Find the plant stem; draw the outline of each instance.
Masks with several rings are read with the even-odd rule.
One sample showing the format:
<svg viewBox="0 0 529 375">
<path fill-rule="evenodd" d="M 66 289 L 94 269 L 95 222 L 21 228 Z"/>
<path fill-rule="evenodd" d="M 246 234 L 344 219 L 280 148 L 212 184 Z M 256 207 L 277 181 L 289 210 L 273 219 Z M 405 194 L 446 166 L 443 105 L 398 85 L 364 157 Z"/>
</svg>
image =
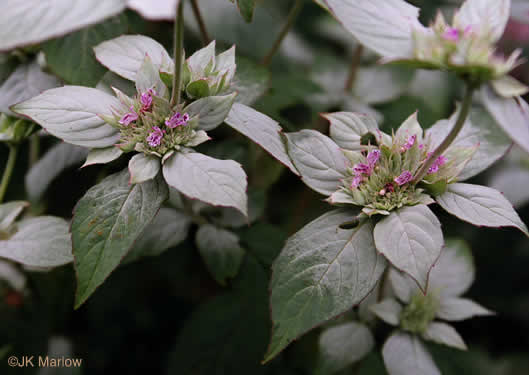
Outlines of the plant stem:
<svg viewBox="0 0 529 375">
<path fill-rule="evenodd" d="M 170 103 L 172 108 L 173 107 L 180 104 L 181 97 L 182 75 L 183 46 L 184 23 L 183 18 L 183 4 L 184 0 L 177 1 L 177 6 L 174 25 L 174 61 L 175 69 L 173 77 L 173 83 L 171 99 Z"/>
<path fill-rule="evenodd" d="M 202 39 L 204 46 L 208 45 L 210 43 L 210 39 L 208 34 L 204 20 L 201 14 L 200 9 L 198 5 L 198 0 L 191 0 L 192 9 L 200 29 Z"/>
<path fill-rule="evenodd" d="M 360 43 L 357 48 L 355 50 L 352 59 L 349 75 L 344 88 L 346 92 L 350 92 L 353 88 L 356 78 L 359 66 L 360 66 L 362 56 L 363 52 L 363 47 Z"/>
<path fill-rule="evenodd" d="M 16 162 L 18 147 L 17 145 L 9 145 L 9 154 L 7 164 L 3 174 L 2 180 L 0 186 L 0 203 L 3 202 L 4 197 Z"/>
<path fill-rule="evenodd" d="M 465 123 L 471 108 L 473 94 L 475 89 L 474 85 L 467 83 L 465 97 L 464 97 L 460 112 L 456 122 L 454 126 L 448 135 L 425 162 L 417 173 L 413 181 L 415 184 L 421 181 L 427 173 L 431 166 L 454 141 L 462 129 Z"/>
<path fill-rule="evenodd" d="M 39 158 L 40 150 L 40 138 L 38 134 L 34 134 L 30 137 L 29 144 L 29 167 L 31 167 L 36 164 Z"/>
<path fill-rule="evenodd" d="M 280 33 L 278 37 L 268 54 L 264 57 L 262 61 L 262 65 L 267 66 L 270 64 L 272 59 L 279 49 L 279 47 L 293 25 L 303 6 L 303 0 L 296 0 L 295 4 L 290 11 L 288 16 L 287 21 Z"/>
</svg>

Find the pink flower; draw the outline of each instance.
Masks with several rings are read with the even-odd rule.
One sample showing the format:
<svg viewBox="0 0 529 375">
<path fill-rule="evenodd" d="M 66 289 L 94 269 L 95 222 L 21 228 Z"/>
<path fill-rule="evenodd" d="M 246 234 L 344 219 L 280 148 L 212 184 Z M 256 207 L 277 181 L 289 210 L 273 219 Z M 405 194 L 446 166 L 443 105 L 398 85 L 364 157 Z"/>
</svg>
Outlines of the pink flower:
<svg viewBox="0 0 529 375">
<path fill-rule="evenodd" d="M 441 155 L 436 160 L 430 167 L 428 171 L 428 174 L 432 174 L 438 172 L 440 167 L 446 163 L 447 161 L 446 157 L 445 157 Z"/>
<path fill-rule="evenodd" d="M 358 175 L 365 175 L 370 176 L 372 171 L 372 169 L 369 165 L 362 163 L 358 163 L 360 164 L 355 165 L 354 170 L 355 174 Z"/>
<path fill-rule="evenodd" d="M 369 152 L 367 156 L 367 160 L 369 165 L 371 169 L 375 166 L 378 161 L 380 157 L 380 151 L 378 150 L 374 150 L 370 152 Z"/>
<path fill-rule="evenodd" d="M 454 42 L 458 42 L 459 40 L 459 30 L 455 28 L 448 27 L 442 35 L 443 39 Z"/>
<path fill-rule="evenodd" d="M 138 114 L 134 111 L 134 107 L 132 105 L 130 108 L 131 112 L 129 112 L 123 115 L 121 119 L 119 121 L 120 124 L 127 126 L 138 119 Z"/>
<path fill-rule="evenodd" d="M 353 179 L 351 185 L 352 188 L 357 188 L 363 181 L 363 176 L 361 174 L 357 174 Z"/>
<path fill-rule="evenodd" d="M 153 100 L 153 95 L 157 95 L 153 89 L 149 89 L 148 91 L 141 94 L 140 99 L 142 106 L 141 110 L 143 111 L 147 111 L 151 108 Z"/>
<path fill-rule="evenodd" d="M 152 131 L 148 136 L 146 139 L 150 146 L 153 147 L 158 147 L 161 143 L 164 133 L 164 131 L 159 128 L 160 127 L 155 126 L 153 128 L 152 126 Z"/>
<path fill-rule="evenodd" d="M 189 115 L 186 113 L 182 115 L 180 112 L 176 112 L 178 113 L 173 114 L 171 118 L 165 121 L 165 124 L 170 128 L 175 128 L 181 126 L 185 126 L 189 120 Z"/>
<path fill-rule="evenodd" d="M 417 135 L 413 135 L 408 138 L 406 143 L 402 146 L 401 151 L 404 152 L 412 148 L 416 141 L 417 137 Z"/>
<path fill-rule="evenodd" d="M 413 176 L 410 171 L 405 170 L 405 171 L 402 172 L 400 176 L 394 179 L 395 182 L 400 186 L 401 186 L 412 181 L 413 177 Z"/>
</svg>

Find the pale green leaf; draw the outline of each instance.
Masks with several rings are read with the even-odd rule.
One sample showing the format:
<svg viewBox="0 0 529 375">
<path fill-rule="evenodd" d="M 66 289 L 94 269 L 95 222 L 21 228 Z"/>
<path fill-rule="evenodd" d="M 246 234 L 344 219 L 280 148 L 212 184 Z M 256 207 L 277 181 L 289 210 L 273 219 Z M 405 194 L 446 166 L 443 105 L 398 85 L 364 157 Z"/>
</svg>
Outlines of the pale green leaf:
<svg viewBox="0 0 529 375">
<path fill-rule="evenodd" d="M 38 63 L 36 61 L 19 65 L 16 69 L 0 86 L 0 111 L 9 115 L 14 115 L 10 108 L 11 106 L 38 95 L 43 91 L 60 85 L 59 80 L 55 77 L 43 72 Z"/>
<path fill-rule="evenodd" d="M 378 317 L 387 323 L 394 326 L 398 326 L 400 321 L 400 315 L 403 308 L 401 304 L 394 299 L 390 298 L 383 301 L 373 305 L 371 305 L 369 309 Z"/>
<path fill-rule="evenodd" d="M 421 27 L 418 21 L 419 9 L 401 0 L 379 0 L 375 2 L 371 0 L 322 0 L 330 9 L 331 14 L 362 44 L 384 57 L 390 58 L 397 57 L 411 57 L 413 52 L 413 42 L 412 33 L 415 27 Z"/>
<path fill-rule="evenodd" d="M 431 322 L 426 331 L 423 335 L 424 339 L 448 346 L 458 349 L 463 350 L 468 350 L 466 345 L 461 337 L 453 327 L 445 323 L 435 322 Z"/>
<path fill-rule="evenodd" d="M 346 174 L 346 169 L 349 163 L 348 160 L 338 146 L 328 137 L 316 131 L 305 129 L 295 133 L 286 133 L 287 142 L 289 155 L 300 174 L 304 183 L 314 190 L 325 195 L 330 195 L 337 190 Z"/>
<path fill-rule="evenodd" d="M 138 92 L 142 93 L 146 92 L 150 89 L 153 89 L 157 96 L 168 98 L 169 94 L 167 88 L 163 82 L 160 77 L 159 71 L 152 61 L 150 57 L 146 55 L 141 66 L 136 75 L 136 88 Z"/>
<path fill-rule="evenodd" d="M 80 146 L 101 148 L 111 146 L 119 139 L 118 130 L 105 123 L 98 115 L 112 116 L 111 108 L 121 108 L 121 103 L 114 97 L 96 89 L 78 86 L 66 86 L 48 90 L 37 96 L 12 107 L 14 111 L 31 119 L 39 124 L 51 134 L 69 143 Z"/>
<path fill-rule="evenodd" d="M 479 316 L 487 316 L 494 315 L 493 312 L 470 300 L 461 298 L 453 298 L 442 298 L 440 301 L 440 305 L 436 314 L 438 318 L 448 321 L 460 321 Z"/>
<path fill-rule="evenodd" d="M 498 41 L 503 34 L 510 15 L 511 0 L 466 0 L 457 13 L 455 20 L 455 26 L 464 29 L 470 26 L 473 32 L 481 36 L 490 36 L 492 42 Z"/>
<path fill-rule="evenodd" d="M 507 75 L 500 78 L 491 81 L 491 85 L 497 94 L 505 98 L 509 98 L 521 96 L 526 95 L 529 91 L 529 87 L 512 77 L 512 76 Z"/>
<path fill-rule="evenodd" d="M 245 172 L 237 162 L 230 160 L 223 160 L 215 159 L 199 153 L 180 153 L 175 154 L 168 159 L 163 166 L 163 174 L 168 184 L 183 194 L 190 198 L 200 200 L 211 205 L 227 207 L 234 207 L 247 216 L 247 201 L 246 190 L 247 184 Z"/>
<path fill-rule="evenodd" d="M 0 38 L 0 51 L 39 43 L 101 21 L 117 14 L 124 10 L 127 0 L 85 0 L 81 1 L 61 0 L 48 1 L 34 0 L 21 1 L 17 0 L 3 0 L 3 10 L 0 14 L 0 23 L 3 29 Z"/>
<path fill-rule="evenodd" d="M 361 323 L 353 322 L 348 322 L 328 328 L 321 333 L 319 340 L 319 356 L 315 373 L 317 375 L 333 374 L 342 370 L 365 357 L 374 348 L 375 342 L 373 335 L 367 326 Z"/>
<path fill-rule="evenodd" d="M 202 130 L 208 131 L 212 130 L 224 122 L 230 111 L 234 102 L 237 93 L 232 93 L 232 94 L 221 96 L 212 96 L 200 99 L 193 102 L 184 108 L 184 112 L 187 112 L 191 117 L 199 115 L 199 123 L 198 128 Z"/>
<path fill-rule="evenodd" d="M 169 21 L 174 20 L 175 15 L 177 6 L 180 0 L 158 0 L 154 1 L 138 0 L 128 0 L 128 7 L 138 12 L 140 15 L 149 20 L 158 21 Z"/>
<path fill-rule="evenodd" d="M 376 247 L 396 268 L 410 275 L 423 291 L 427 290 L 429 273 L 440 254 L 444 242 L 440 222 L 430 209 L 424 205 L 405 207 L 394 211 L 388 216 L 381 220 L 376 226 L 374 232 Z"/>
<path fill-rule="evenodd" d="M 350 112 L 336 112 L 322 115 L 330 122 L 330 137 L 341 147 L 347 150 L 358 151 L 365 149 L 365 146 L 361 145 L 361 137 L 369 133 L 378 136 L 378 126 L 376 120 L 371 116 L 367 114 Z"/>
<path fill-rule="evenodd" d="M 142 153 L 138 153 L 131 158 L 129 162 L 128 167 L 130 174 L 130 184 L 138 184 L 155 178 L 159 171 L 161 166 L 161 162 L 159 158 L 151 155 L 147 155 Z"/>
<path fill-rule="evenodd" d="M 276 121 L 265 115 L 245 105 L 236 103 L 235 102 L 225 121 L 226 123 L 259 145 L 279 161 L 290 169 L 294 174 L 299 175 L 296 169 L 292 163 L 287 153 L 286 146 L 281 138 L 280 133 L 282 129 Z"/>
<path fill-rule="evenodd" d="M 154 66 L 160 71 L 171 72 L 174 70 L 174 64 L 171 58 L 163 46 L 156 41 L 148 37 L 140 35 L 125 35 L 102 43 L 94 48 L 97 60 L 102 64 L 115 73 L 123 77 L 132 81 L 136 81 L 136 76 L 143 63 L 146 56 L 150 57 Z"/>
<path fill-rule="evenodd" d="M 54 267 L 63 265 L 72 262 L 72 245 L 69 232 L 69 225 L 64 219 L 50 216 L 42 216 L 33 218 L 25 219 L 17 223 L 17 232 L 7 240 L 0 240 L 0 257 L 6 258 L 26 266 L 39 267 Z"/>
<path fill-rule="evenodd" d="M 113 146 L 103 148 L 97 148 L 90 150 L 86 158 L 86 160 L 82 167 L 84 167 L 96 164 L 106 164 L 111 162 L 119 158 L 123 153 L 120 148 Z"/>
<path fill-rule="evenodd" d="M 29 203 L 24 201 L 14 201 L 6 203 L 0 204 L 0 232 L 8 230 L 11 225 L 22 212 L 25 208 L 29 206 Z"/>
<path fill-rule="evenodd" d="M 396 332 L 387 339 L 382 349 L 382 353 L 385 365 L 389 375 L 442 375 L 436 366 L 431 356 L 418 338 L 409 334 L 401 332 Z"/>
<path fill-rule="evenodd" d="M 450 184 L 447 191 L 436 198 L 437 202 L 449 213 L 457 217 L 462 220 L 477 226 L 496 227 L 500 227 L 509 226 L 517 228 L 529 237 L 529 232 L 526 225 L 523 223 L 511 204 L 500 192 L 488 187 L 469 184 L 457 183 L 455 184 Z"/>
<path fill-rule="evenodd" d="M 489 87 L 484 87 L 481 91 L 481 97 L 483 105 L 495 120 L 496 122 L 515 143 L 529 153 L 529 106 L 522 98 L 518 97 L 510 99 L 503 98 L 498 95 Z"/>
</svg>

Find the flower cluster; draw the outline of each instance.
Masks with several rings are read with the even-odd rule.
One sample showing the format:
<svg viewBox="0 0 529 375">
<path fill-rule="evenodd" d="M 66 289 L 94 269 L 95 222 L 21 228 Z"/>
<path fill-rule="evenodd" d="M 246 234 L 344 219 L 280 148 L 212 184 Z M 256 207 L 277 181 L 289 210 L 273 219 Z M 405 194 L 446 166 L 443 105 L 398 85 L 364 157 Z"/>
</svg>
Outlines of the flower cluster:
<svg viewBox="0 0 529 375">
<path fill-rule="evenodd" d="M 118 90 L 114 89 L 119 100 L 128 109 L 127 113 L 113 108 L 114 117 L 105 117 L 104 120 L 120 130 L 120 141 L 118 145 L 124 152 L 135 150 L 160 156 L 164 155 L 172 150 L 177 150 L 182 146 L 192 146 L 196 145 L 197 136 L 202 139 L 204 135 L 199 131 L 194 130 L 198 122 L 198 118 L 192 118 L 179 107 L 172 108 L 167 98 L 158 94 L 155 89 L 151 88 L 143 92 L 139 92 L 133 99 Z"/>
<path fill-rule="evenodd" d="M 416 119 L 416 115 L 412 115 L 391 137 L 377 130 L 377 135 L 371 138 L 375 145 L 370 142 L 360 151 L 342 150 L 351 164 L 347 169 L 347 177 L 342 180 L 342 187 L 328 199 L 332 204 L 343 204 L 348 203 L 363 207 L 363 212 L 368 215 L 382 214 L 387 215 L 392 211 L 401 207 L 419 204 L 428 204 L 433 202 L 430 195 L 436 193 L 436 189 L 444 189 L 449 183 L 453 182 L 462 169 L 475 153 L 476 148 L 453 148 L 437 158 L 429 167 L 426 176 L 420 181 L 415 181 L 415 177 L 420 169 L 432 156 L 435 143 L 430 139 L 423 139 L 422 130 Z"/>
<path fill-rule="evenodd" d="M 414 32 L 414 58 L 421 62 L 434 68 L 447 69 L 453 70 L 462 75 L 470 75 L 479 82 L 499 78 L 507 74 L 519 64 L 520 49 L 513 52 L 511 56 L 507 57 L 497 53 L 494 45 L 496 41 L 492 31 L 486 28 L 487 25 L 469 25 L 462 22 L 457 12 L 451 25 L 447 23 L 443 15 L 439 12 L 433 24 L 428 28 L 417 28 Z"/>
</svg>

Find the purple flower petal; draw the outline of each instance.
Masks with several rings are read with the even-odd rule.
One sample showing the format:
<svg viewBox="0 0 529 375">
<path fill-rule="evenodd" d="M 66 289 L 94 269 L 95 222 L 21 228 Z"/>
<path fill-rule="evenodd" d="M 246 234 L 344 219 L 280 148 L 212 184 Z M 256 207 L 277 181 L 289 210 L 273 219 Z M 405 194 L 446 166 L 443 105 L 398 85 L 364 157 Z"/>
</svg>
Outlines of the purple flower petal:
<svg viewBox="0 0 529 375">
<path fill-rule="evenodd" d="M 186 113 L 182 115 L 180 112 L 177 112 L 171 116 L 171 118 L 165 121 L 166 126 L 170 128 L 175 128 L 181 126 L 185 126 L 189 120 L 190 116 Z"/>
<path fill-rule="evenodd" d="M 120 124 L 127 126 L 131 123 L 137 120 L 138 120 L 139 115 L 135 112 L 133 107 L 131 106 L 130 108 L 131 112 L 129 112 L 123 115 L 121 119 L 119 121 Z"/>
<path fill-rule="evenodd" d="M 380 157 L 380 150 L 373 150 L 368 153 L 367 158 L 368 163 L 371 169 L 375 166 L 378 161 Z"/>
<path fill-rule="evenodd" d="M 153 147 L 158 147 L 161 143 L 164 133 L 164 131 L 159 128 L 160 127 L 155 126 L 153 128 L 152 126 L 152 131 L 148 136 L 146 139 L 150 146 Z"/>
<path fill-rule="evenodd" d="M 400 186 L 401 186 L 412 181 L 413 177 L 413 176 L 410 171 L 406 171 L 408 170 L 404 171 L 403 171 L 400 176 L 394 179 L 395 183 L 396 183 Z"/>
<path fill-rule="evenodd" d="M 459 30 L 455 28 L 448 27 L 442 35 L 443 39 L 454 42 L 458 42 L 459 40 Z"/>
</svg>

